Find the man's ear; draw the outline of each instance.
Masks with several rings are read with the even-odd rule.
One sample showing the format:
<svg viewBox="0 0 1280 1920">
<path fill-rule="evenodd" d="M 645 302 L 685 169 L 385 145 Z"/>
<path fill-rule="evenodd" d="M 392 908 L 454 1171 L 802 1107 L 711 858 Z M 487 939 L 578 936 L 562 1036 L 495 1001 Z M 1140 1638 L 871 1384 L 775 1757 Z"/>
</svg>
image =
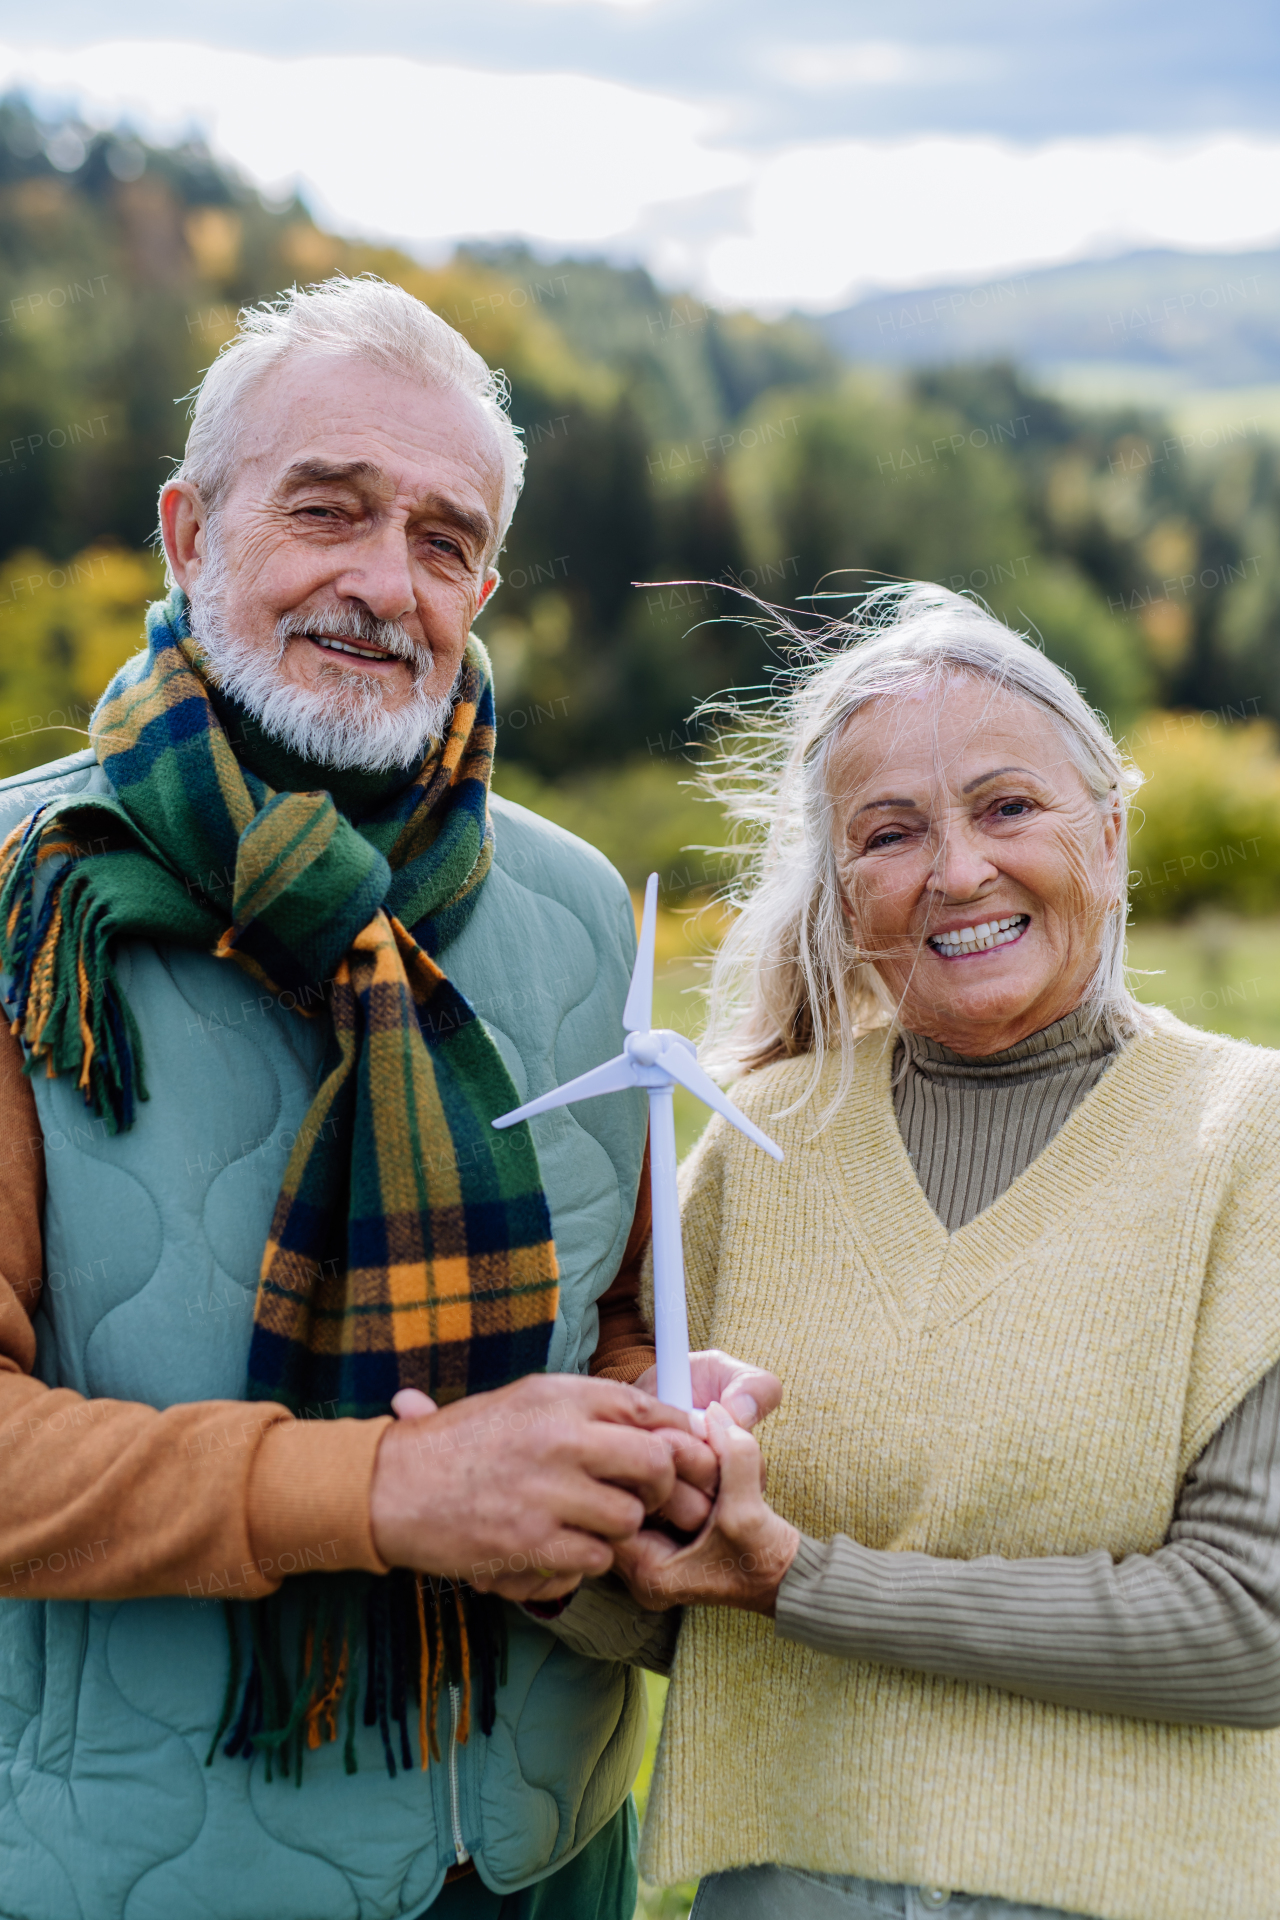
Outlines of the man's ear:
<svg viewBox="0 0 1280 1920">
<path fill-rule="evenodd" d="M 500 583 L 501 575 L 495 567 L 490 567 L 480 590 L 476 609 L 477 613 L 483 608 Z"/>
<path fill-rule="evenodd" d="M 186 481 L 173 481 L 165 486 L 160 495 L 160 518 L 163 543 L 173 577 L 181 588 L 188 592 L 198 579 L 205 560 L 208 511 L 195 487 Z"/>
</svg>

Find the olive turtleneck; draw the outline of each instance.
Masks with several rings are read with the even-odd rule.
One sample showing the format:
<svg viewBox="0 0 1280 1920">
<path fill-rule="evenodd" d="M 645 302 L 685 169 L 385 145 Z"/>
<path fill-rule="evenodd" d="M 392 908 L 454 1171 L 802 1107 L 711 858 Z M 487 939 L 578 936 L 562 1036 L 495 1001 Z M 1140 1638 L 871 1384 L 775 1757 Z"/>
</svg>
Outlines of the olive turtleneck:
<svg viewBox="0 0 1280 1920">
<path fill-rule="evenodd" d="M 1110 1065 L 1117 1045 L 1105 1028 L 1088 1032 L 1086 1016 L 1078 1010 L 1002 1052 L 978 1058 L 965 1057 L 924 1036 L 903 1031 L 894 1058 L 894 1104 L 902 1140 L 931 1206 L 946 1229 L 953 1233 L 994 1203 L 1046 1146 Z"/>
<path fill-rule="evenodd" d="M 352 769 L 337 770 L 298 753 L 271 735 L 243 705 L 222 690 L 208 686 L 209 697 L 238 760 L 274 790 L 296 792 L 328 791 L 340 812 L 357 822 L 372 815 L 416 778 L 421 762 L 415 762 L 412 766 L 374 772 Z"/>
</svg>

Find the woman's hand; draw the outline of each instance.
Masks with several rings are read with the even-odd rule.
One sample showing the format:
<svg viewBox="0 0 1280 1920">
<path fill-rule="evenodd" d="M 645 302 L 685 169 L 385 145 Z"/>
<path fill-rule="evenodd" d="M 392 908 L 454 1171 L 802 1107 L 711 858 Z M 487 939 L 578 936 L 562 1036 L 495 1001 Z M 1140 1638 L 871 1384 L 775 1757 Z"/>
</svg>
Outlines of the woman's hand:
<svg viewBox="0 0 1280 1920">
<path fill-rule="evenodd" d="M 707 1439 L 720 1464 L 719 1492 L 706 1524 L 696 1540 L 682 1548 L 662 1533 L 646 1530 L 614 1546 L 614 1565 L 640 1604 L 651 1611 L 696 1604 L 731 1606 L 773 1615 L 777 1592 L 801 1541 L 799 1532 L 770 1508 L 763 1497 L 764 1465 L 758 1445 L 746 1429 L 737 1425 L 719 1404 L 713 1403 L 706 1411 Z"/>
<path fill-rule="evenodd" d="M 741 1428 L 751 1429 L 765 1416 L 776 1410 L 782 1399 L 782 1382 L 773 1374 L 715 1349 L 690 1355 L 694 1409 L 704 1410 L 717 1402 Z M 649 1369 L 634 1382 L 636 1386 L 657 1397 L 657 1366 Z"/>
<path fill-rule="evenodd" d="M 694 1409 L 703 1410 L 718 1402 L 741 1427 L 748 1429 L 777 1408 L 782 1398 L 782 1384 L 775 1375 L 715 1349 L 690 1355 Z M 705 1523 L 716 1494 L 718 1472 L 714 1460 L 708 1477 L 706 1454 L 687 1447 L 676 1454 L 677 1483 L 672 1496 L 659 1515 L 683 1533 L 697 1533 Z M 656 1397 L 658 1372 L 653 1366 L 634 1383 Z"/>
</svg>

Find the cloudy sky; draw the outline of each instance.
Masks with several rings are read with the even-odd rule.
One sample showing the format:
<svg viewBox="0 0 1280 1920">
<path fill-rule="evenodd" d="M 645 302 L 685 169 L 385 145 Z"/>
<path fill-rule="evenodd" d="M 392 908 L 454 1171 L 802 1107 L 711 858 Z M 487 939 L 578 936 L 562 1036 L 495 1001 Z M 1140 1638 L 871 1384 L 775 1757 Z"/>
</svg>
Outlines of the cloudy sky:
<svg viewBox="0 0 1280 1920">
<path fill-rule="evenodd" d="M 96 125 L 124 117 L 154 136 L 198 130 L 258 183 L 277 192 L 296 182 L 319 218 L 345 231 L 390 237 L 431 258 L 457 238 L 524 238 L 539 247 L 643 260 L 660 278 L 722 304 L 831 310 L 864 290 L 967 279 L 1146 244 L 1228 250 L 1280 241 L 1280 12 L 1272 0 L 1038 0 L 893 0 L 534 0 L 381 0 L 361 10 L 323 0 L 299 9 L 228 0 L 196 17 L 143 0 L 47 0 L 23 21 L 12 0 L 0 17 L 0 88 L 21 84 L 47 109 L 69 102 Z"/>
</svg>

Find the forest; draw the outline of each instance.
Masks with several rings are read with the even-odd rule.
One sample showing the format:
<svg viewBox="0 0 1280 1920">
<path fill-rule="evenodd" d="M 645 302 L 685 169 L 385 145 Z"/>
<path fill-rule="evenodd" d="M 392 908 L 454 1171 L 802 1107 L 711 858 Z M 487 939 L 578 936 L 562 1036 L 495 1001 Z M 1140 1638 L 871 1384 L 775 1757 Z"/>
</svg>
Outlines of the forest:
<svg viewBox="0 0 1280 1920">
<path fill-rule="evenodd" d="M 1167 915 L 1204 901 L 1269 911 L 1280 866 L 1280 784 L 1273 723 L 1280 719 L 1280 448 L 1226 390 L 1218 423 L 1188 433 L 1137 407 L 1088 412 L 1055 401 L 1009 363 L 890 369 L 846 362 L 812 322 L 721 313 L 605 262 L 539 259 L 520 247 L 463 248 L 436 266 L 320 230 L 300 200 L 272 205 L 197 145 L 151 148 L 123 130 L 51 145 L 18 95 L 0 109 L 0 774 L 75 750 L 108 674 L 137 646 L 142 608 L 163 579 L 152 541 L 157 490 L 184 443 L 186 396 L 233 329 L 238 308 L 335 271 L 380 273 L 426 300 L 505 373 L 529 453 L 526 489 L 500 562 L 504 583 L 479 623 L 493 657 L 501 726 L 499 785 L 595 838 L 630 875 L 658 860 L 673 894 L 698 890 L 708 871 L 680 848 L 716 836 L 685 786 L 701 751 L 697 704 L 729 688 L 768 688 L 793 659 L 786 632 L 840 619 L 876 581 L 925 577 L 977 595 L 1070 670 L 1154 778 L 1136 857 L 1138 910 Z M 1184 868 L 1190 840 L 1255 847 L 1248 858 Z"/>
</svg>

